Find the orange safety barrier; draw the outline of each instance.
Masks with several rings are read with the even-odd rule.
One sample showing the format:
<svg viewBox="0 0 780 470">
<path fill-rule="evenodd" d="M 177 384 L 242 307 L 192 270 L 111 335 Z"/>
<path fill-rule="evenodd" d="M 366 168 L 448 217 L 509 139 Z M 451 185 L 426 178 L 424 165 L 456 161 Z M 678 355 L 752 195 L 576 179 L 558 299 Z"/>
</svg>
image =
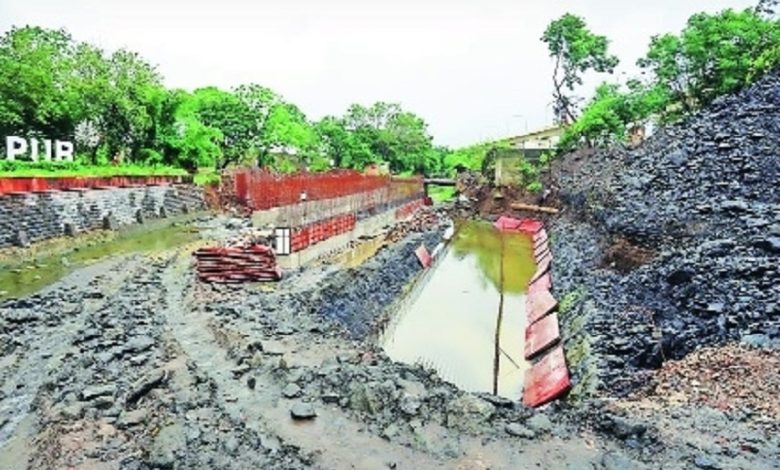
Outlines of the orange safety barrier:
<svg viewBox="0 0 780 470">
<path fill-rule="evenodd" d="M 525 347 L 524 354 L 526 359 L 541 358 L 526 372 L 523 395 L 523 402 L 526 406 L 537 407 L 557 398 L 568 391 L 571 386 L 571 382 L 562 344 L 551 351 L 549 349 L 561 340 L 558 317 L 554 312 L 558 304 L 550 292 L 552 287 L 551 266 L 553 259 L 547 233 L 541 221 L 530 219 L 517 219 L 503 216 L 493 225 L 500 230 L 524 232 L 532 235 L 534 257 L 537 268 L 529 282 L 526 300 L 526 314 L 527 326 L 525 334 Z"/>
<path fill-rule="evenodd" d="M 334 236 L 348 232 L 354 229 L 358 218 L 353 214 L 346 214 L 344 215 L 335 217 L 319 221 L 293 230 L 290 248 L 292 252 L 300 251 L 314 244 Z"/>
<path fill-rule="evenodd" d="M 423 196 L 423 177 L 393 177 L 385 175 L 368 175 L 352 170 L 336 170 L 319 173 L 309 173 L 305 172 L 288 175 L 275 174 L 264 170 L 247 169 L 234 172 L 233 182 L 237 200 L 253 210 L 263 210 L 298 203 L 302 201 L 313 201 L 331 199 L 345 196 L 362 194 L 361 206 L 366 207 L 412 197 L 416 195 Z M 386 190 L 382 196 L 375 193 L 380 190 Z"/>
<path fill-rule="evenodd" d="M 505 216 L 501 216 L 493 225 L 498 229 L 504 231 L 515 231 L 524 232 L 532 234 L 535 234 L 543 229 L 543 224 L 541 221 L 533 219 L 517 219 Z"/>
<path fill-rule="evenodd" d="M 192 176 L 116 176 L 112 177 L 6 177 L 0 178 L 0 195 L 15 193 L 40 192 L 56 190 L 87 189 L 101 189 L 115 187 L 136 187 L 188 183 L 192 182 Z"/>
</svg>

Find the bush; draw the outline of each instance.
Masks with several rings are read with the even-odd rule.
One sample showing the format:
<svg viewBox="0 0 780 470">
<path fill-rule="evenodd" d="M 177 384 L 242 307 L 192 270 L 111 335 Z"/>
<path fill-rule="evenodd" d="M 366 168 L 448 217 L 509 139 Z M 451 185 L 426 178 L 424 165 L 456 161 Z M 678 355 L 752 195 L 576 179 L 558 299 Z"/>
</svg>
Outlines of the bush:
<svg viewBox="0 0 780 470">
<path fill-rule="evenodd" d="M 542 182 L 538 181 L 533 181 L 526 186 L 527 191 L 532 193 L 536 193 L 540 192 L 543 188 Z"/>
</svg>

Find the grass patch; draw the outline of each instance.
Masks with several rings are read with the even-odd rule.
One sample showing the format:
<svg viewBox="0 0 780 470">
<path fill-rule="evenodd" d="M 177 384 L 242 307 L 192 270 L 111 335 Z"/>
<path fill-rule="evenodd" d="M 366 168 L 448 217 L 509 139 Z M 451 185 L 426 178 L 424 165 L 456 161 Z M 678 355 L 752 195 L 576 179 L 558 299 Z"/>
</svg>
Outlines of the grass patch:
<svg viewBox="0 0 780 470">
<path fill-rule="evenodd" d="M 452 186 L 446 186 L 430 185 L 428 188 L 428 196 L 431 197 L 434 202 L 445 202 L 454 199 L 456 191 L 456 188 Z"/>
<path fill-rule="evenodd" d="M 580 287 L 565 294 L 559 303 L 559 315 L 564 316 L 571 311 L 574 306 L 581 300 L 584 295 L 584 289 L 581 285 Z"/>
<path fill-rule="evenodd" d="M 0 177 L 101 177 L 124 176 L 184 176 L 188 174 L 185 170 L 171 166 L 157 165 L 153 166 L 145 165 L 88 165 L 72 162 L 57 163 L 53 162 L 40 163 L 8 161 L 1 161 L 0 166 Z"/>
</svg>

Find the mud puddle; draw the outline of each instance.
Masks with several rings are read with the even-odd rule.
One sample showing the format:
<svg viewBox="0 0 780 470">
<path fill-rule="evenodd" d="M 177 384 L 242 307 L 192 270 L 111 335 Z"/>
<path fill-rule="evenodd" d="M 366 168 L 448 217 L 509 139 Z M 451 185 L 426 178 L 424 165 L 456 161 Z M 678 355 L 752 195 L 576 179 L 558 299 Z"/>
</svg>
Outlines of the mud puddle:
<svg viewBox="0 0 780 470">
<path fill-rule="evenodd" d="M 162 226 L 138 228 L 120 233 L 109 239 L 90 243 L 74 249 L 5 262 L 0 262 L 0 300 L 8 298 L 19 298 L 34 293 L 43 288 L 56 282 L 77 269 L 94 263 L 108 257 L 140 252 L 150 253 L 180 246 L 196 240 L 199 236 L 190 225 L 177 223 Z"/>
<path fill-rule="evenodd" d="M 530 365 L 524 360 L 525 304 L 526 286 L 535 269 L 532 251 L 532 240 L 526 235 L 500 233 L 489 223 L 471 221 L 460 224 L 450 245 L 445 249 L 436 265 L 422 277 L 400 307 L 379 341 L 390 357 L 398 361 L 434 368 L 440 376 L 467 391 L 492 393 L 513 399 L 521 397 L 524 372 Z"/>
</svg>

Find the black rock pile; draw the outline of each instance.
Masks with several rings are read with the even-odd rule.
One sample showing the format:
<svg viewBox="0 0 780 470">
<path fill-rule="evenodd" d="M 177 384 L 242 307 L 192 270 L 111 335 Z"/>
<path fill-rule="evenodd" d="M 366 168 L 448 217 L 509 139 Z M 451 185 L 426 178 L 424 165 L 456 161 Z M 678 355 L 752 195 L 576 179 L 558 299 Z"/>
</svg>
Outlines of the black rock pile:
<svg viewBox="0 0 780 470">
<path fill-rule="evenodd" d="M 601 359 L 600 376 L 610 389 L 619 393 L 633 389 L 636 381 L 625 370 L 657 367 L 666 359 L 678 359 L 699 346 L 738 340 L 760 347 L 775 347 L 780 339 L 780 151 L 780 70 L 738 93 L 722 97 L 705 110 L 683 122 L 661 130 L 636 150 L 615 149 L 593 155 L 570 171 L 561 171 L 559 195 L 570 211 L 555 225 L 556 281 L 562 294 L 584 285 L 587 300 L 596 306 L 587 318 Z M 655 254 L 648 263 L 624 275 L 605 268 L 599 254 L 578 247 L 597 244 L 603 249 L 619 238 Z"/>
</svg>

